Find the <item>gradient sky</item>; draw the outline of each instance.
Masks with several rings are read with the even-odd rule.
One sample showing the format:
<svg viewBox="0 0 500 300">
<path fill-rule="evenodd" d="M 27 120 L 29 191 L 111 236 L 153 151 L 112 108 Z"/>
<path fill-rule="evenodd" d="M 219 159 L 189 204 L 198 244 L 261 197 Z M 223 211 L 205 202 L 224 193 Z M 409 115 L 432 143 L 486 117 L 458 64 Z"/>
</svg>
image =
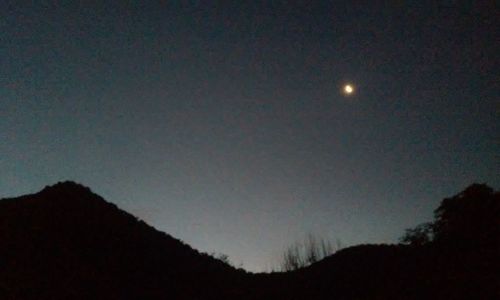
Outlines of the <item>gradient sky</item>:
<svg viewBox="0 0 500 300">
<path fill-rule="evenodd" d="M 339 5 L 340 1 L 274 1 L 270 2 L 248 1 L 191 1 L 180 4 L 159 4 L 155 1 L 116 1 L 112 4 L 67 4 L 74 1 L 1 1 L 0 12 L 0 198 L 39 191 L 43 186 L 67 179 L 80 182 L 113 203 L 201 251 L 225 253 L 249 270 L 265 270 L 278 264 L 278 257 L 286 246 L 310 232 L 333 240 L 338 238 L 345 244 L 396 242 L 406 228 L 429 220 L 442 198 L 456 194 L 473 182 L 487 183 L 497 189 L 500 185 L 499 27 L 498 8 L 471 5 L 466 7 L 447 6 L 403 5 Z M 350 98 L 339 93 L 344 82 L 354 82 L 358 92 Z"/>
</svg>

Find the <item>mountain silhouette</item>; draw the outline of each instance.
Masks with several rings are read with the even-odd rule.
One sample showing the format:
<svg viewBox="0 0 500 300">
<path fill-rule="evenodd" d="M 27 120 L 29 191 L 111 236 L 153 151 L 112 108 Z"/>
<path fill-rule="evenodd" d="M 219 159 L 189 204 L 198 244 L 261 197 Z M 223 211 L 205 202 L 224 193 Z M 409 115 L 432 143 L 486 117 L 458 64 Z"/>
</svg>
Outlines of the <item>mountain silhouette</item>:
<svg viewBox="0 0 500 300">
<path fill-rule="evenodd" d="M 238 270 L 223 262 L 193 249 L 179 240 L 157 230 L 93 193 L 89 188 L 73 182 L 64 182 L 45 188 L 36 194 L 0 200 L 0 299 L 271 299 L 500 299 L 499 282 L 498 245 L 490 242 L 486 246 L 457 248 L 455 243 L 431 242 L 420 245 L 363 245 L 346 248 L 316 263 L 296 271 L 254 274 Z M 488 208 L 500 206 L 497 192 L 485 202 Z M 454 205 L 449 205 L 450 199 L 442 202 L 456 210 Z M 497 210 L 491 217 L 498 216 Z"/>
<path fill-rule="evenodd" d="M 71 182 L 65 182 L 43 189 L 40 193 L 0 201 L 0 285 L 0 299 L 166 299 L 171 296 L 180 299 L 216 298 L 227 284 L 241 277 L 241 272 L 207 255 L 202 254 L 176 239 L 155 229 L 103 199 L 84 186 Z"/>
</svg>

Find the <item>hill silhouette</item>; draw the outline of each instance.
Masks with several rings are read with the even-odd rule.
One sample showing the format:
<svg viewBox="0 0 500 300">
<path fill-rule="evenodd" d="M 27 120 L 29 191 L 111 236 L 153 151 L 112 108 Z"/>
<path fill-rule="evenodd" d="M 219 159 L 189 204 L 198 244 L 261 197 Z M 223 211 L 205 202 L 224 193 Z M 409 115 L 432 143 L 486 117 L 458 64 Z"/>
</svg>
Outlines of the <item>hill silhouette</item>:
<svg viewBox="0 0 500 300">
<path fill-rule="evenodd" d="M 180 241 L 153 228 L 98 196 L 85 187 L 72 182 L 64 182 L 44 189 L 39 193 L 0 201 L 0 257 L 2 258 L 0 276 L 2 299 L 163 299 L 174 296 L 179 299 L 196 299 L 202 297 L 214 298 L 223 284 L 226 291 L 226 285 L 241 276 L 241 272 L 207 255 L 201 254 Z"/>
<path fill-rule="evenodd" d="M 89 188 L 72 182 L 63 182 L 46 188 L 35 194 L 0 200 L 0 299 L 499 299 L 498 237 L 495 237 L 499 203 L 498 192 L 483 193 L 478 205 L 473 205 L 474 218 L 463 224 L 461 215 L 472 208 L 464 204 L 464 192 L 452 198 L 445 199 L 438 209 L 437 230 L 444 226 L 442 222 L 450 219 L 459 225 L 435 233 L 436 239 L 423 243 L 404 245 L 363 245 L 347 248 L 310 266 L 292 272 L 264 274 L 251 274 L 234 268 L 208 255 L 198 252 L 179 240 L 157 230 L 93 193 Z M 468 247 L 457 247 L 457 239 L 477 237 L 478 241 L 463 243 Z M 455 228 L 474 228 L 482 233 L 473 235 L 469 229 L 461 236 Z M 470 201 L 475 200 L 478 193 L 466 194 Z M 479 221 L 489 226 L 472 226 Z"/>
</svg>

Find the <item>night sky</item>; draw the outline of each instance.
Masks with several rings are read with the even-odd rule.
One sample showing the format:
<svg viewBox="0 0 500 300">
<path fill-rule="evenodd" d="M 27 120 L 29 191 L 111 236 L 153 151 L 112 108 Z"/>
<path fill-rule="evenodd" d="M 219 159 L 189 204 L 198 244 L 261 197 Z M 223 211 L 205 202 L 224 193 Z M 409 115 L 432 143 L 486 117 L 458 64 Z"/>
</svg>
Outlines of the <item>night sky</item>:
<svg viewBox="0 0 500 300">
<path fill-rule="evenodd" d="M 362 243 L 394 243 L 405 229 L 432 219 L 432 212 L 444 197 L 452 196 L 474 182 L 487 183 L 497 189 L 500 185 L 499 25 L 497 8 L 477 5 L 456 7 L 453 0 L 442 6 L 408 5 L 341 5 L 336 1 L 265 1 L 193 1 L 167 4 L 148 1 L 116 1 L 112 4 L 67 4 L 74 1 L 2 1 L 0 5 L 0 198 L 35 192 L 58 181 L 73 180 L 86 185 L 109 201 L 201 251 L 226 253 L 234 263 L 257 272 L 277 265 L 280 254 L 287 245 L 311 233 L 333 240 L 340 239 L 344 246 Z M 347 97 L 341 90 L 346 82 L 355 85 L 355 93 Z"/>
</svg>

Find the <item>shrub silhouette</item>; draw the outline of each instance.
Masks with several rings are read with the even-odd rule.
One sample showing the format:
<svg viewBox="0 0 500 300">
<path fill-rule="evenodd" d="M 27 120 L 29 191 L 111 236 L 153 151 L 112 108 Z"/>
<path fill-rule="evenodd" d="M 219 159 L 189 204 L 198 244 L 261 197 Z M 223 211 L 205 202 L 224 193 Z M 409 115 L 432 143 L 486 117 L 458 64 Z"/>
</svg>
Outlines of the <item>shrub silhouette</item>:
<svg viewBox="0 0 500 300">
<path fill-rule="evenodd" d="M 338 241 L 335 247 L 330 241 L 322 238 L 318 238 L 312 234 L 309 234 L 304 240 L 303 242 L 296 242 L 288 247 L 284 252 L 282 258 L 280 265 L 280 269 L 283 271 L 293 271 L 307 266 L 319 261 L 324 258 L 333 254 L 340 249 L 340 241 Z"/>
</svg>

